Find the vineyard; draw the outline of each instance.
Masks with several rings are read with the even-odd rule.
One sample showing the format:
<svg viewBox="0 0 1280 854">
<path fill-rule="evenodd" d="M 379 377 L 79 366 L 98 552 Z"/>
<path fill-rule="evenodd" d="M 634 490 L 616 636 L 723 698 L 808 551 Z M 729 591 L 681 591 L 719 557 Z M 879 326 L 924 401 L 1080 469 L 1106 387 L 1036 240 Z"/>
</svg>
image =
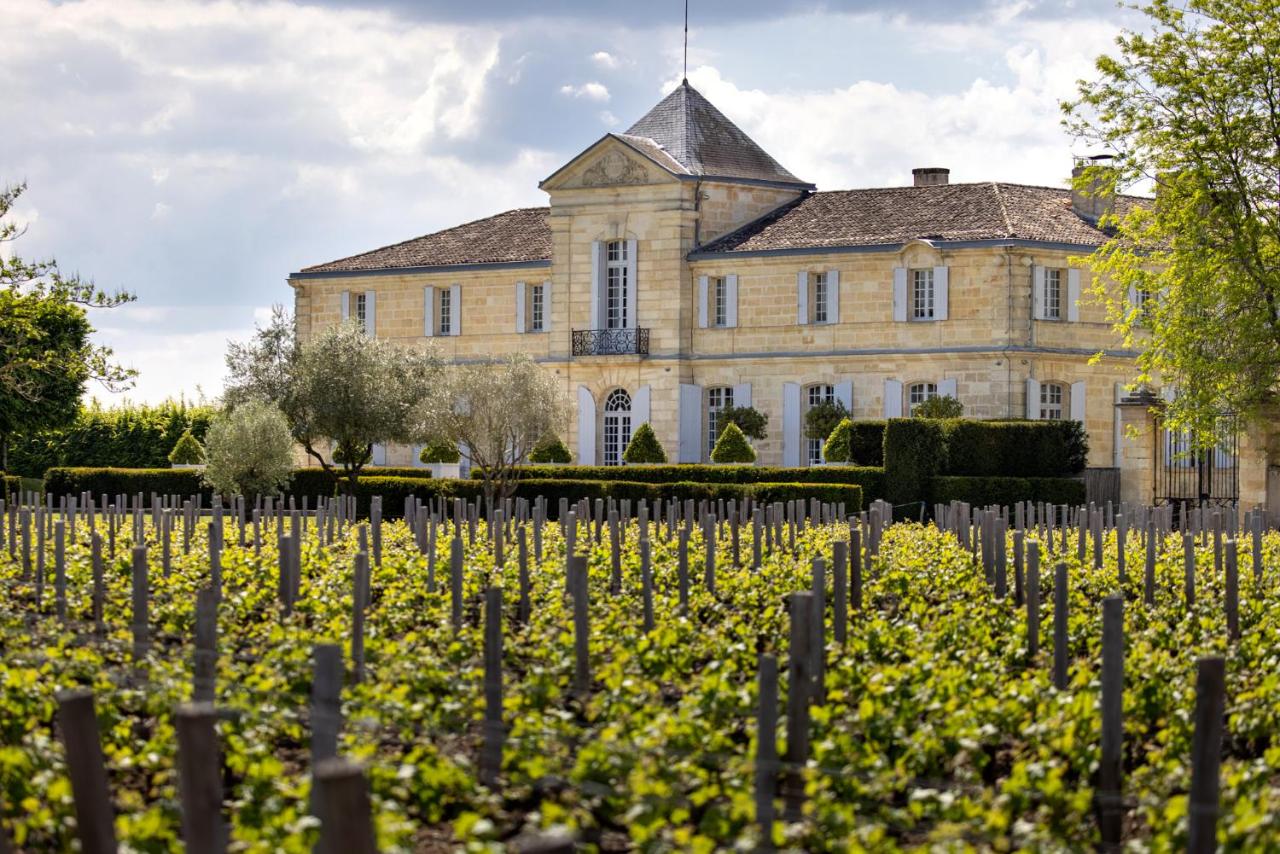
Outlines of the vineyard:
<svg viewBox="0 0 1280 854">
<path fill-rule="evenodd" d="M 208 849 L 306 852 L 341 822 L 360 839 L 365 804 L 379 850 L 920 850 L 924 849 L 1073 850 L 1126 844 L 1154 850 L 1230 848 L 1264 850 L 1280 835 L 1280 536 L 1232 513 L 1192 514 L 1185 533 L 1161 510 L 1093 511 L 1020 505 L 1013 516 L 939 506 L 936 523 L 887 523 L 883 504 L 845 521 L 835 506 L 772 505 L 560 506 L 519 501 L 489 515 L 463 504 L 407 505 L 405 520 L 357 519 L 342 501 L 307 510 L 240 506 L 213 515 L 181 500 L 134 506 L 81 496 L 71 503 L 4 506 L 0 560 L 0 808 L 5 836 L 20 851 L 68 850 L 94 832 L 134 851 L 175 851 L 200 826 Z M 67 761 L 95 720 L 77 688 L 91 691 L 109 802 L 96 804 Z M 216 725 L 216 763 L 183 761 L 179 745 L 194 719 Z M 357 764 L 356 788 L 313 792 L 317 764 L 335 768 L 334 754 Z M 1210 697 L 1217 658 L 1225 660 L 1225 691 Z M 196 816 L 191 782 L 203 780 L 206 814 Z"/>
</svg>

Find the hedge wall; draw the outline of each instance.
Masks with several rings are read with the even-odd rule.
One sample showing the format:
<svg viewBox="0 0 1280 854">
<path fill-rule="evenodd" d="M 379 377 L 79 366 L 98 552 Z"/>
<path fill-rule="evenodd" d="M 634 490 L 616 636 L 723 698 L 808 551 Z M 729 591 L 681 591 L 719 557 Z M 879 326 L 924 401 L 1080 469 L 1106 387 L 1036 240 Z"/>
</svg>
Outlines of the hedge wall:
<svg viewBox="0 0 1280 854">
<path fill-rule="evenodd" d="M 21 492 L 21 478 L 16 475 L 10 475 L 0 472 L 0 497 L 7 497 Z"/>
<path fill-rule="evenodd" d="M 850 460 L 855 466 L 872 467 L 884 467 L 884 438 L 887 422 L 883 420 L 851 421 Z"/>
<path fill-rule="evenodd" d="M 641 483 L 709 483 L 732 484 L 773 483 L 836 484 L 860 486 L 867 501 L 884 496 L 884 468 L 860 466 L 782 467 L 738 465 L 675 464 L 644 466 L 522 466 L 516 470 L 521 479 L 555 480 L 562 479 L 586 481 L 625 481 Z M 473 480 L 481 476 L 480 471 L 472 471 Z"/>
<path fill-rule="evenodd" d="M 694 500 L 742 500 L 749 497 L 760 503 L 816 498 L 824 502 L 845 504 L 846 512 L 855 513 L 863 507 L 861 486 L 850 484 L 755 483 L 746 484 L 689 482 L 649 483 L 613 480 L 534 479 L 528 478 L 518 482 L 515 495 L 531 500 L 539 496 L 545 497 L 553 517 L 558 511 L 559 502 L 562 497 L 573 503 L 583 498 L 639 501 Z M 474 480 L 430 480 L 396 477 L 370 477 L 360 479 L 356 493 L 358 513 L 367 513 L 372 496 L 383 497 L 383 513 L 389 518 L 400 515 L 406 497 L 413 496 L 425 501 L 441 497 L 474 500 L 483 495 L 481 484 Z"/>
<path fill-rule="evenodd" d="M 75 467 L 52 467 L 45 472 L 45 491 L 55 496 L 75 495 L 88 490 L 93 496 L 142 493 L 148 496 L 153 492 L 163 495 L 176 495 L 189 496 L 197 493 L 209 498 L 213 491 L 202 481 L 202 471 L 189 469 L 156 468 L 150 469 Z"/>
<path fill-rule="evenodd" d="M 955 419 L 942 422 L 946 451 L 939 473 L 949 475 L 1012 477 L 1064 477 L 1078 474 L 1084 470 L 1088 453 L 1087 434 L 1079 421 L 986 421 Z"/>
<path fill-rule="evenodd" d="M 929 491 L 932 479 L 941 470 L 945 457 L 946 447 L 942 421 L 910 418 L 897 418 L 887 421 L 884 440 L 885 486 L 886 500 L 895 505 L 903 505 L 923 501 L 929 504 L 932 500 Z"/>
<path fill-rule="evenodd" d="M 1072 478 L 937 476 L 931 480 L 931 498 L 933 503 L 948 503 L 954 500 L 966 502 L 976 507 L 992 505 L 1009 506 L 1021 501 L 1044 502 L 1056 505 L 1066 504 L 1076 506 L 1084 504 L 1087 498 L 1084 480 Z"/>
</svg>

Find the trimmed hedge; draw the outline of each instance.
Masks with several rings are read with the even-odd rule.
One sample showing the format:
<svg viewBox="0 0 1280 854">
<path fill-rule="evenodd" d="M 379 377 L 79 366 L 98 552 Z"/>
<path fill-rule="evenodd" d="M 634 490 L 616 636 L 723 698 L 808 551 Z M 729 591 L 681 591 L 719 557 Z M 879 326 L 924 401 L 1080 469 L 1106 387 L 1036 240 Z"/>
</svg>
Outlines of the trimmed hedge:
<svg viewBox="0 0 1280 854">
<path fill-rule="evenodd" d="M 886 476 L 885 488 L 886 498 L 893 505 L 905 505 L 918 501 L 932 502 L 929 492 L 933 478 L 942 468 L 945 459 L 946 447 L 942 421 L 910 418 L 894 418 L 887 422 L 884 441 L 885 472 L 892 472 L 892 476 Z"/>
<path fill-rule="evenodd" d="M 21 477 L 16 475 L 10 475 L 0 472 L 0 497 L 7 497 L 15 494 L 21 492 Z"/>
<path fill-rule="evenodd" d="M 785 467 L 738 465 L 672 464 L 636 466 L 521 466 L 514 469 L 520 479 L 553 479 L 627 481 L 649 483 L 686 482 L 746 484 L 764 482 L 853 484 L 879 486 L 885 473 L 881 468 L 851 466 Z M 471 475 L 474 480 L 481 477 L 481 470 L 473 469 Z"/>
<path fill-rule="evenodd" d="M 1074 478 L 938 476 L 932 479 L 931 494 L 933 503 L 949 503 L 953 500 L 966 502 L 978 508 L 990 505 L 1010 506 L 1020 501 L 1045 502 L 1049 504 L 1079 506 L 1086 502 L 1086 488 L 1083 480 Z"/>
<path fill-rule="evenodd" d="M 1087 435 L 1079 421 L 1038 421 L 1024 420 L 986 421 L 955 419 L 942 422 L 947 451 L 938 473 L 949 475 L 1008 477 L 1043 477 L 1056 478 L 1076 475 L 1083 471 L 1087 463 L 1088 447 Z"/>
<path fill-rule="evenodd" d="M 870 467 L 882 467 L 884 463 L 884 436 L 887 422 L 883 420 L 851 421 L 850 454 L 850 462 L 857 466 Z"/>
<path fill-rule="evenodd" d="M 750 483 L 746 484 L 689 482 L 650 483 L 614 480 L 579 480 L 558 478 L 554 479 L 525 479 L 518 482 L 515 495 L 531 500 L 539 496 L 546 499 L 551 515 L 556 515 L 561 497 L 572 503 L 584 498 L 639 501 L 694 500 L 742 500 L 749 497 L 761 503 L 816 498 L 824 502 L 845 504 L 846 512 L 855 513 L 862 508 L 862 489 L 856 484 Z M 393 518 L 402 513 L 405 498 L 412 496 L 425 501 L 439 497 L 475 500 L 483 495 L 481 484 L 474 480 L 443 480 L 425 481 L 413 478 L 387 477 L 370 477 L 360 479 L 356 493 L 358 513 L 367 513 L 372 496 L 382 496 L 384 517 Z"/>
<path fill-rule="evenodd" d="M 204 483 L 201 471 L 188 469 L 152 468 L 52 467 L 45 472 L 45 491 L 55 496 L 72 495 L 87 491 L 95 496 L 140 493 L 148 496 L 153 492 L 163 495 L 189 495 L 200 494 L 206 497 L 213 495 L 211 489 Z"/>
</svg>

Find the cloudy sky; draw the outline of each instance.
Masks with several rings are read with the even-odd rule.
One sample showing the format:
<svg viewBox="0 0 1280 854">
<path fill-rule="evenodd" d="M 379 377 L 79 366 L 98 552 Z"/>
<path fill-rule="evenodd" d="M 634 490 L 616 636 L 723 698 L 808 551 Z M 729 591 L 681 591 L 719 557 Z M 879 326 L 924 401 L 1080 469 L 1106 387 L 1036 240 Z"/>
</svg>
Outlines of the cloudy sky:
<svg viewBox="0 0 1280 854">
<path fill-rule="evenodd" d="M 15 249 L 24 256 L 56 256 L 64 267 L 138 294 L 137 304 L 95 316 L 100 338 L 141 373 L 133 399 L 219 392 L 226 338 L 245 337 L 273 303 L 290 301 L 289 272 L 510 208 L 546 203 L 536 183 L 608 130 L 624 130 L 680 80 L 682 0 L 385 0 L 381 2 L 203 2 L 199 0 L 0 0 L 0 183 L 29 182 L 15 215 L 30 227 Z M 1132 19 L 1109 0 L 829 0 L 691 0 L 689 80 L 792 172 L 824 189 L 906 184 L 915 165 L 948 166 L 954 181 L 1003 180 L 1062 186 L 1074 146 L 1061 127 L 1058 104 Z"/>
</svg>

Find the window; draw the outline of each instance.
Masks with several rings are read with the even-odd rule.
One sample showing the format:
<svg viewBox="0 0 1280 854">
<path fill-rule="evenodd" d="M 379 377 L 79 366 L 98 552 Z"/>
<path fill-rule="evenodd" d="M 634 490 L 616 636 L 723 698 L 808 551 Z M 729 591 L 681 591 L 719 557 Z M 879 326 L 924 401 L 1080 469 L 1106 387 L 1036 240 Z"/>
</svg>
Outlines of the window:
<svg viewBox="0 0 1280 854">
<path fill-rule="evenodd" d="M 453 317 L 452 292 L 450 288 L 442 288 L 439 292 L 439 335 L 446 336 L 451 334 Z"/>
<path fill-rule="evenodd" d="M 530 294 L 530 313 L 529 332 L 541 332 L 545 330 L 545 284 L 536 284 L 531 287 Z"/>
<path fill-rule="evenodd" d="M 912 269 L 912 281 L 911 320 L 933 320 L 935 316 L 935 305 L 934 272 L 932 268 Z"/>
<path fill-rule="evenodd" d="M 604 424 L 603 463 L 607 466 L 619 466 L 623 463 L 622 455 L 630 441 L 632 429 L 631 422 L 631 398 L 624 389 L 615 389 L 607 396 L 604 411 Z"/>
<path fill-rule="evenodd" d="M 835 390 L 833 385 L 827 384 L 818 384 L 807 387 L 806 392 L 805 416 L 812 408 L 823 404 L 835 402 Z M 806 464 L 811 466 L 820 464 L 824 461 L 823 456 L 823 447 L 824 441 L 820 439 L 806 438 Z"/>
<path fill-rule="evenodd" d="M 710 281 L 712 305 L 712 312 L 711 325 L 717 327 L 727 327 L 728 295 L 727 281 L 725 277 L 713 277 Z"/>
<path fill-rule="evenodd" d="M 707 452 L 708 458 L 719 436 L 721 425 L 719 419 L 720 410 L 734 406 L 733 387 L 712 387 L 707 389 Z"/>
<path fill-rule="evenodd" d="M 1059 268 L 1045 268 L 1044 273 L 1044 292 L 1042 297 L 1043 307 L 1043 318 L 1051 320 L 1062 320 L 1063 293 L 1063 270 Z"/>
<path fill-rule="evenodd" d="M 814 273 L 812 277 L 813 285 L 813 315 L 812 320 L 814 324 L 827 323 L 829 316 L 829 286 L 827 272 Z"/>
<path fill-rule="evenodd" d="M 928 400 L 938 396 L 938 392 L 937 383 L 915 383 L 910 385 L 908 389 L 908 415 L 910 415 L 918 405 Z"/>
<path fill-rule="evenodd" d="M 367 295 L 364 293 L 358 293 L 353 295 L 355 300 L 354 313 L 354 317 L 363 327 L 366 323 L 367 313 Z"/>
<path fill-rule="evenodd" d="M 628 328 L 630 308 L 627 303 L 628 291 L 628 260 L 627 240 L 615 240 L 606 244 L 606 328 L 611 329 Z"/>
<path fill-rule="evenodd" d="M 1040 387 L 1039 416 L 1040 420 L 1063 420 L 1063 405 L 1065 396 L 1063 385 L 1055 383 L 1043 383 Z"/>
</svg>

